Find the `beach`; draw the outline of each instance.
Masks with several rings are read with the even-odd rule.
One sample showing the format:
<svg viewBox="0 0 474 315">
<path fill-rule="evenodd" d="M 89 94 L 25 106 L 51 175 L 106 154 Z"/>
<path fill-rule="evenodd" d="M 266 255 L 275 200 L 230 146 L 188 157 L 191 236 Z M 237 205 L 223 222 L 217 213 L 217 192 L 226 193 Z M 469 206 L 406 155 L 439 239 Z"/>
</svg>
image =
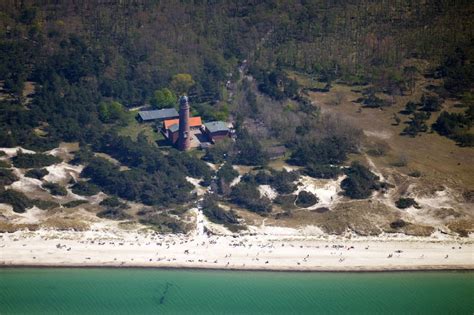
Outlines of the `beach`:
<svg viewBox="0 0 474 315">
<path fill-rule="evenodd" d="M 398 234 L 369 237 L 356 236 L 306 235 L 299 233 L 287 234 L 283 232 L 224 235 L 208 235 L 204 233 L 196 233 L 188 235 L 163 235 L 152 232 L 116 230 L 62 231 L 41 229 L 37 231 L 17 231 L 13 233 L 4 233 L 0 235 L 0 266 L 5 267 L 19 266 L 80 267 L 143 267 L 166 268 L 199 268 L 208 269 L 298 271 L 384 271 L 407 270 L 474 270 L 474 246 L 472 238 L 462 238 L 447 236 L 442 234 L 429 237 L 414 237 Z"/>
</svg>

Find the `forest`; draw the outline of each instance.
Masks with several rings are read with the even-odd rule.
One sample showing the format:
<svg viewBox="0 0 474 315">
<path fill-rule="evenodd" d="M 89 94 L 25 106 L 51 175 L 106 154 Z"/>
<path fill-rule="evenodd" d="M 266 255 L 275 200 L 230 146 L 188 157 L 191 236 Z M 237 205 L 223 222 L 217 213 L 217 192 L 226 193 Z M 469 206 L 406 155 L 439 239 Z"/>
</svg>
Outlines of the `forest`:
<svg viewBox="0 0 474 315">
<path fill-rule="evenodd" d="M 0 3 L 0 147 L 20 146 L 42 152 L 56 147 L 61 141 L 81 143 L 74 162 L 87 164 L 81 175 L 90 180 L 90 184 L 77 183 L 74 189 L 77 193 L 92 194 L 100 187 L 106 193 L 152 205 L 174 205 L 192 200 L 192 185 L 186 181 L 186 176 L 201 178 L 208 184 L 213 172 L 203 161 L 264 167 L 270 161 L 265 149 L 276 143 L 289 149 L 288 163 L 302 167 L 303 173 L 320 178 L 335 178 L 342 172 L 339 167 L 345 163 L 349 154 L 358 152 L 362 133 L 355 126 L 341 124 L 337 117 L 324 116 L 308 99 L 305 92 L 291 74 L 295 72 L 310 75 L 316 80 L 316 90 L 328 90 L 336 82 L 351 85 L 370 86 L 360 103 L 367 107 L 387 106 L 374 93 L 398 94 L 411 93 L 414 69 L 403 65 L 407 58 L 425 59 L 431 66 L 428 75 L 444 79 L 444 84 L 435 98 L 425 97 L 416 104 L 407 105 L 406 115 L 413 115 L 403 134 L 413 136 L 430 128 L 426 123 L 431 112 L 439 111 L 443 97 L 461 98 L 472 89 L 474 79 L 473 2 L 468 0 L 362 1 L 299 0 L 295 1 L 123 1 L 44 2 L 7 0 Z M 206 152 L 202 160 L 196 156 L 158 147 L 141 134 L 135 140 L 118 132 L 133 119 L 127 110 L 136 106 L 173 107 L 173 98 L 184 93 L 189 94 L 194 113 L 208 119 L 234 120 L 237 132 L 237 141 L 216 146 Z M 295 190 L 290 184 L 292 174 L 262 173 L 244 180 L 230 191 L 228 184 L 237 175 L 225 168 L 219 175 L 219 191 L 231 201 L 260 213 L 271 212 L 271 202 L 256 193 L 255 182 L 264 181 L 285 195 Z M 472 124 L 472 103 L 464 114 L 443 113 L 432 127 L 438 133 L 453 139 L 463 146 L 472 146 L 474 136 L 466 132 Z M 343 184 L 346 196 L 363 199 L 380 186 L 373 174 L 356 163 L 347 170 L 348 178 Z M 52 156 L 20 154 L 12 160 L 15 166 L 30 168 L 29 176 L 40 178 L 46 174 L 42 168 L 56 162 Z M 221 212 L 211 199 L 207 207 L 217 221 L 236 222 L 235 215 Z M 130 169 L 122 171 L 110 161 L 94 156 L 92 152 L 104 152 Z M 311 196 L 302 195 L 299 202 L 306 205 L 315 202 Z M 46 183 L 46 188 L 58 194 L 64 193 L 60 188 Z M 2 198 L 12 200 L 19 197 L 3 193 Z M 257 121 L 264 125 L 263 131 L 256 128 Z M 32 86 L 35 93 L 25 93 Z M 238 86 L 227 88 L 229 82 Z"/>
</svg>

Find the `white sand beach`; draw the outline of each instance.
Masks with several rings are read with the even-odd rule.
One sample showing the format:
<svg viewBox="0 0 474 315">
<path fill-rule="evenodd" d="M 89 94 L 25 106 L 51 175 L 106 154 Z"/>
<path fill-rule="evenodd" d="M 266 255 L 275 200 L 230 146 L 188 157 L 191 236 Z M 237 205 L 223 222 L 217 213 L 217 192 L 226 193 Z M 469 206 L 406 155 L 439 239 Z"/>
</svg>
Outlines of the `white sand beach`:
<svg viewBox="0 0 474 315">
<path fill-rule="evenodd" d="M 183 235 L 161 235 L 150 232 L 132 232 L 103 229 L 83 232 L 69 231 L 40 230 L 35 232 L 21 231 L 0 234 L 0 266 L 6 267 L 13 266 L 130 267 L 206 268 L 250 270 L 337 271 L 429 270 L 466 269 L 474 269 L 474 246 L 472 238 L 455 238 L 440 234 L 428 238 L 397 235 L 370 237 L 340 237 L 324 235 L 313 236 L 301 234 L 266 234 L 211 236 L 205 234 Z"/>
</svg>

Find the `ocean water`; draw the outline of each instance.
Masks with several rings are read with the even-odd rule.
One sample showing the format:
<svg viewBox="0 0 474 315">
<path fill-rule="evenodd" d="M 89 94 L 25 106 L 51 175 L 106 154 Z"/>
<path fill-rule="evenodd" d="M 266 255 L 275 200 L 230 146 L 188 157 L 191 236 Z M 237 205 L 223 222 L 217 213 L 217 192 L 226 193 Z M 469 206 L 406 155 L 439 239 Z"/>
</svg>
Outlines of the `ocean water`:
<svg viewBox="0 0 474 315">
<path fill-rule="evenodd" d="M 26 268 L 10 269 L 0 269 L 0 314 L 283 314 L 474 314 L 474 272 L 398 272 L 376 273 L 309 273 L 263 272 L 183 270 L 143 269 L 47 269 Z"/>
</svg>

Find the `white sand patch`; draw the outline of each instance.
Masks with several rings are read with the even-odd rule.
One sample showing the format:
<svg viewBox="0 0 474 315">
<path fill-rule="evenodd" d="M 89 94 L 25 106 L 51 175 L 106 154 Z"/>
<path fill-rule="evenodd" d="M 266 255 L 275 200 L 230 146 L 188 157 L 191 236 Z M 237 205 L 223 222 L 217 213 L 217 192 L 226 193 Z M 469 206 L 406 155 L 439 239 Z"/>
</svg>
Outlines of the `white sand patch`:
<svg viewBox="0 0 474 315">
<path fill-rule="evenodd" d="M 40 222 L 45 215 L 46 211 L 42 210 L 35 206 L 33 206 L 33 207 L 26 210 L 26 212 L 22 213 L 17 213 L 17 215 L 18 219 L 14 219 L 15 223 L 22 224 L 35 224 Z"/>
<path fill-rule="evenodd" d="M 283 168 L 284 169 L 289 172 L 296 171 L 300 169 L 300 167 L 296 166 L 288 165 L 284 165 Z"/>
<path fill-rule="evenodd" d="M 198 179 L 186 176 L 186 180 L 194 186 L 194 188 L 193 192 L 194 192 L 199 196 L 206 194 L 207 190 L 205 187 L 203 187 L 199 184 L 201 180 L 202 179 Z"/>
<path fill-rule="evenodd" d="M 299 235 L 299 233 L 297 229 L 284 227 L 271 226 L 267 226 L 263 224 L 259 227 L 255 226 L 248 226 L 248 231 L 251 233 L 257 233 L 265 235 L 280 236 L 294 236 Z"/>
<path fill-rule="evenodd" d="M 26 177 L 22 174 L 15 167 L 14 172 L 19 178 L 19 180 L 6 187 L 10 187 L 12 189 L 20 191 L 24 193 L 28 196 L 28 192 L 29 193 L 35 192 L 39 190 L 43 190 L 41 187 L 42 183 L 40 180 L 32 178 Z"/>
<path fill-rule="evenodd" d="M 319 198 L 319 202 L 315 205 L 307 209 L 325 206 L 326 207 L 330 207 L 337 203 L 342 198 L 339 194 L 342 190 L 339 186 L 346 176 L 342 174 L 340 177 L 334 180 L 318 179 L 313 178 L 308 176 L 301 176 L 299 180 L 300 184 L 298 188 L 294 194 L 297 194 L 301 191 L 306 191 L 310 192 L 314 194 Z"/>
<path fill-rule="evenodd" d="M 2 151 L 6 153 L 6 156 L 10 158 L 16 156 L 18 151 L 19 150 L 20 150 L 24 153 L 29 154 L 35 154 L 36 152 L 34 151 L 25 149 L 19 146 L 18 147 L 10 148 L 0 148 L 0 151 Z"/>
<path fill-rule="evenodd" d="M 392 137 L 392 133 L 391 133 L 388 131 L 375 131 L 363 130 L 364 134 L 369 137 L 373 137 L 385 140 L 389 139 Z"/>
<path fill-rule="evenodd" d="M 444 188 L 446 189 L 442 191 L 437 191 L 431 196 L 415 196 L 414 198 L 417 203 L 423 208 L 424 207 L 435 208 L 439 209 L 440 208 L 452 208 L 453 206 L 454 201 L 448 188 Z"/>
<path fill-rule="evenodd" d="M 230 184 L 230 187 L 232 187 L 238 184 L 239 183 L 240 183 L 242 176 L 243 175 L 240 175 L 234 179 L 233 180 Z"/>
<path fill-rule="evenodd" d="M 58 183 L 60 182 L 65 183 L 69 181 L 72 178 L 77 181 L 80 173 L 84 167 L 83 165 L 76 165 L 78 166 L 68 164 L 64 162 L 60 162 L 62 163 L 52 165 L 45 168 L 48 170 L 49 174 L 44 177 L 44 180 L 51 182 Z"/>
<path fill-rule="evenodd" d="M 317 236 L 323 236 L 327 235 L 325 232 L 318 227 L 313 225 L 310 225 L 306 226 L 299 230 L 302 235 Z"/>
<path fill-rule="evenodd" d="M 219 168 L 217 165 L 209 162 L 205 162 L 212 170 L 217 171 Z"/>
<path fill-rule="evenodd" d="M 259 191 L 261 196 L 269 198 L 271 200 L 275 199 L 278 195 L 278 193 L 269 185 L 259 185 L 258 188 Z"/>
</svg>

